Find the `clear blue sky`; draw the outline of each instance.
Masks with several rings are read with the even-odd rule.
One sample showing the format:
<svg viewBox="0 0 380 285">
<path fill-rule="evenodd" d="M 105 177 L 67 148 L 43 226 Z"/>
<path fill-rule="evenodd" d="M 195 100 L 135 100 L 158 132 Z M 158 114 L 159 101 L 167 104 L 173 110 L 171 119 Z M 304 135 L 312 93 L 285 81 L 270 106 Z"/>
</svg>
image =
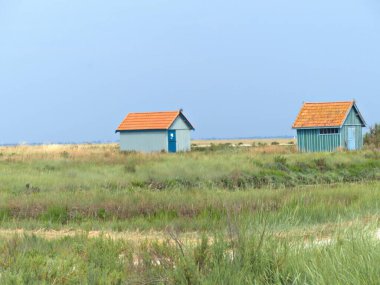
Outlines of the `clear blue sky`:
<svg viewBox="0 0 380 285">
<path fill-rule="evenodd" d="M 182 109 L 196 128 L 194 138 L 292 135 L 291 125 L 303 101 L 328 101 L 356 99 L 363 115 L 370 125 L 380 120 L 380 1 L 376 0 L 267 0 L 215 1 L 193 0 L 189 1 L 167 0 L 0 0 L 0 143 L 116 140 L 115 129 L 128 112 Z"/>
</svg>

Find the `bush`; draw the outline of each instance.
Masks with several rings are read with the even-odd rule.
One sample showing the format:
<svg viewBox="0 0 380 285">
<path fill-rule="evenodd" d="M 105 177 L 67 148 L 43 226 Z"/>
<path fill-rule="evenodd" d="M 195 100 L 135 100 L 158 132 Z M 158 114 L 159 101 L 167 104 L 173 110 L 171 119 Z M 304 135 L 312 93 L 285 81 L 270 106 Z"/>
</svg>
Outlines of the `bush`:
<svg viewBox="0 0 380 285">
<path fill-rule="evenodd" d="M 47 210 L 42 216 L 43 219 L 50 222 L 65 224 L 69 219 L 68 209 L 65 207 L 55 206 L 53 206 L 47 209 Z"/>
<path fill-rule="evenodd" d="M 327 163 L 326 159 L 322 158 L 317 158 L 319 159 L 314 159 L 313 161 L 315 165 L 318 170 L 323 171 L 329 170 L 329 167 Z"/>
<path fill-rule="evenodd" d="M 225 143 L 217 144 L 211 143 L 209 148 L 207 148 L 207 150 L 212 151 L 224 151 L 226 150 L 233 149 L 233 147 L 231 143 Z"/>
<path fill-rule="evenodd" d="M 136 162 L 133 160 L 128 160 L 125 165 L 124 167 L 124 171 L 127 173 L 135 173 L 136 171 Z"/>
<path fill-rule="evenodd" d="M 62 151 L 64 152 L 60 152 L 62 153 L 60 154 L 62 158 L 67 159 L 71 156 L 70 155 L 67 151 Z"/>
<path fill-rule="evenodd" d="M 376 124 L 372 127 L 370 127 L 370 132 L 366 134 L 364 138 L 364 142 L 366 145 L 378 148 L 380 147 L 380 124 Z"/>
<path fill-rule="evenodd" d="M 274 141 L 270 144 L 273 145 L 279 145 L 280 143 L 276 141 Z"/>
<path fill-rule="evenodd" d="M 282 156 L 275 156 L 274 158 L 274 162 L 278 164 L 286 165 L 287 164 L 287 160 L 286 157 Z"/>
</svg>

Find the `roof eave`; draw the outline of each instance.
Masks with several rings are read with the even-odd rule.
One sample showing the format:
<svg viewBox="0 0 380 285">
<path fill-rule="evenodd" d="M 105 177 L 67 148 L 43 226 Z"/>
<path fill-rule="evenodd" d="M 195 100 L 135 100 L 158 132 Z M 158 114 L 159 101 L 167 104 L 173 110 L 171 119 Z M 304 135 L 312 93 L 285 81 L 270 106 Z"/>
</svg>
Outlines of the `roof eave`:
<svg viewBox="0 0 380 285">
<path fill-rule="evenodd" d="M 294 127 L 293 125 L 292 129 L 315 129 L 319 128 L 317 129 L 326 128 L 342 128 L 342 126 L 338 125 L 332 125 L 330 126 L 312 126 L 298 127 Z"/>
<path fill-rule="evenodd" d="M 362 127 L 367 127 L 367 124 L 360 112 L 357 106 L 355 100 L 353 106 L 355 108 L 362 122 Z"/>
<path fill-rule="evenodd" d="M 186 117 L 181 111 L 179 114 L 179 116 L 180 116 L 184 119 L 185 123 L 189 126 L 190 130 L 193 130 L 194 132 L 195 129 L 188 119 Z"/>
<path fill-rule="evenodd" d="M 165 128 L 161 128 L 159 129 L 136 129 L 120 130 L 116 130 L 115 133 L 120 132 L 128 132 L 143 131 L 164 131 L 169 130 Z"/>
</svg>

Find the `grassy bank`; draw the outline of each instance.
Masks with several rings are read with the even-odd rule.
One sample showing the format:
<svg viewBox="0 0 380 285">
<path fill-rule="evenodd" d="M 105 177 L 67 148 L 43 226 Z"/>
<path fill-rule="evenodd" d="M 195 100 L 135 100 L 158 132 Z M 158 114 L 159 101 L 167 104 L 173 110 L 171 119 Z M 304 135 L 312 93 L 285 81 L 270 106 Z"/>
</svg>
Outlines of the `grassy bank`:
<svg viewBox="0 0 380 285">
<path fill-rule="evenodd" d="M 293 149 L 288 147 L 236 149 L 229 147 L 209 151 L 174 155 L 162 154 L 148 154 L 120 153 L 116 147 L 111 145 L 101 146 L 82 147 L 78 146 L 64 146 L 51 149 L 42 147 L 21 147 L 0 149 L 0 193 L 11 193 L 15 195 L 23 193 L 52 192 L 67 192 L 90 191 L 98 190 L 108 192 L 124 191 L 126 189 L 146 189 L 158 191 L 168 189 L 191 189 L 196 188 L 237 190 L 235 189 L 281 188 L 285 187 L 290 188 L 302 185 L 310 185 L 373 181 L 380 179 L 380 161 L 379 153 L 370 151 L 349 153 L 315 154 L 303 154 L 293 153 Z M 272 152 L 268 154 L 265 150 Z"/>
<path fill-rule="evenodd" d="M 136 230 L 162 230 L 169 226 L 174 227 L 181 231 L 224 229 L 228 217 L 235 216 L 240 220 L 249 220 L 252 215 L 261 214 L 266 216 L 272 227 L 316 224 L 343 219 L 351 219 L 376 214 L 379 198 L 380 161 L 378 152 L 368 151 L 347 153 L 317 154 L 296 154 L 293 148 L 276 146 L 239 149 L 224 145 L 203 151 L 175 155 L 159 154 L 120 153 L 116 145 L 71 145 L 65 146 L 25 146 L 0 148 L 0 222 L 7 227 L 54 227 L 69 226 L 89 229 Z"/>
<path fill-rule="evenodd" d="M 0 148 L 0 283 L 5 284 L 247 284 L 377 284 L 380 271 L 376 265 L 380 260 L 379 240 L 373 236 L 380 226 L 379 202 L 380 198 L 380 157 L 378 152 L 372 151 L 307 154 L 296 153 L 293 146 L 264 145 L 253 147 L 234 147 L 224 143 L 182 154 L 152 154 L 120 153 L 116 145 L 23 146 Z"/>
<path fill-rule="evenodd" d="M 0 194 L 0 223 L 3 227 L 50 228 L 69 227 L 90 229 L 103 229 L 119 231 L 128 230 L 165 230 L 168 226 L 180 231 L 194 231 L 221 230 L 225 229 L 228 219 L 232 218 L 241 222 L 249 220 L 255 215 L 263 215 L 273 229 L 283 229 L 295 227 L 306 227 L 325 223 L 364 218 L 368 216 L 378 215 L 380 196 L 380 186 L 378 182 L 362 184 L 345 184 L 332 187 L 317 186 L 288 189 L 250 189 L 237 191 L 197 189 L 187 190 L 167 190 L 158 192 L 149 190 L 128 190 L 117 192 L 94 191 L 58 192 L 53 195 L 49 192 L 29 194 Z"/>
<path fill-rule="evenodd" d="M 355 234 L 350 231 L 343 232 L 329 244 L 307 243 L 300 241 L 281 239 L 266 234 L 265 229 L 259 228 L 255 233 L 244 231 L 237 232 L 228 238 L 216 234 L 211 241 L 206 238 L 187 246 L 174 236 L 163 243 L 143 244 L 138 246 L 126 242 L 101 239 L 87 239 L 83 237 L 67 238 L 49 241 L 33 237 L 14 238 L 0 241 L 0 265 L 1 269 L 0 282 L 4 284 L 122 284 L 184 284 L 378 284 L 380 253 L 380 242 L 373 237 L 373 233 L 361 228 L 356 230 L 361 234 Z"/>
</svg>

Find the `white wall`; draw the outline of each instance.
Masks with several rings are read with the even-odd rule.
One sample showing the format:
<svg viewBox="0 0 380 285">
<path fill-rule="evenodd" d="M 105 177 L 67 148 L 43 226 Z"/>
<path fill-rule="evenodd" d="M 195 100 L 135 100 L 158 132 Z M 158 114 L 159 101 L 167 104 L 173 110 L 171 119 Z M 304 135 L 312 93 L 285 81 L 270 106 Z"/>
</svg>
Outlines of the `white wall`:
<svg viewBox="0 0 380 285">
<path fill-rule="evenodd" d="M 151 152 L 168 151 L 168 138 L 167 131 L 138 131 L 134 132 L 120 132 L 120 150 L 123 151 Z"/>
</svg>

